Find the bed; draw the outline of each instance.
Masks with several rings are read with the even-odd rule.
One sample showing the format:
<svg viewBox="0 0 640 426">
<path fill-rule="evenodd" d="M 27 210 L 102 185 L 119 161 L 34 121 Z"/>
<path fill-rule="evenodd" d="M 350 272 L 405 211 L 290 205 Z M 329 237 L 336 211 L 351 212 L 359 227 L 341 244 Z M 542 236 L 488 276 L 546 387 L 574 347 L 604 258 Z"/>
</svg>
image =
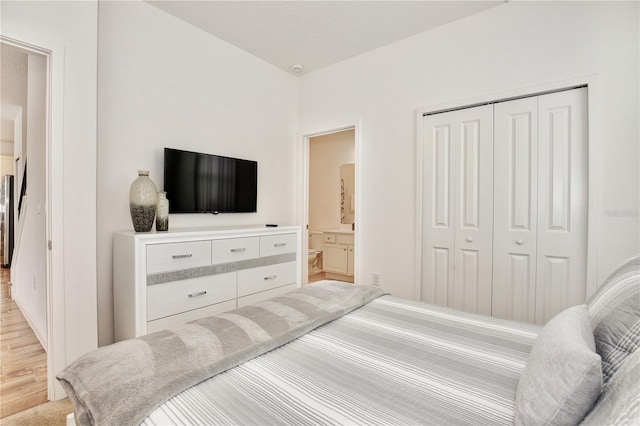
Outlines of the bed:
<svg viewBox="0 0 640 426">
<path fill-rule="evenodd" d="M 640 419 L 640 356 L 637 350 L 640 331 L 640 256 L 623 265 L 585 305 L 572 307 L 542 327 L 461 312 L 391 296 L 377 288 L 325 281 L 252 306 L 99 349 L 80 358 L 57 376 L 74 402 L 76 424 L 208 424 L 276 425 L 287 424 L 420 424 L 445 425 L 584 424 L 636 424 Z"/>
</svg>

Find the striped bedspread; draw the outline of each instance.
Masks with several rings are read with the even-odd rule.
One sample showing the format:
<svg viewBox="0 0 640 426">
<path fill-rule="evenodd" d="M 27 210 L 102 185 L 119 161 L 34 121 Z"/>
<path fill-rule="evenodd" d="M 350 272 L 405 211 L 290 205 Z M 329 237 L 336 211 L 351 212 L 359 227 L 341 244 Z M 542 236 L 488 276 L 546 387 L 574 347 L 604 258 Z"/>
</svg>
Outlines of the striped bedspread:
<svg viewBox="0 0 640 426">
<path fill-rule="evenodd" d="M 388 296 L 384 296 L 283 346 L 209 379 L 181 393 L 159 407 L 146 418 L 143 425 L 190 424 L 294 425 L 301 424 L 404 424 L 471 425 L 513 424 L 513 411 L 516 387 L 532 344 L 540 329 L 535 326 L 469 314 Z"/>
</svg>

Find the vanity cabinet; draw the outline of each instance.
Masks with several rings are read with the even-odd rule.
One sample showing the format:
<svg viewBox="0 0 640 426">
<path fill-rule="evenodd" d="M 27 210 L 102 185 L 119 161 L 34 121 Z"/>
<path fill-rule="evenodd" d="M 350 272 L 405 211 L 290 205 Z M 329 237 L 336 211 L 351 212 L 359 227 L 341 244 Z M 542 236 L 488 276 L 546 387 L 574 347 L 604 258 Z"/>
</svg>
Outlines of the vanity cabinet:
<svg viewBox="0 0 640 426">
<path fill-rule="evenodd" d="M 323 269 L 326 274 L 326 278 L 352 282 L 354 281 L 354 237 L 353 232 L 327 231 L 323 233 Z"/>
<path fill-rule="evenodd" d="M 283 227 L 273 228 L 251 227 L 249 228 L 180 230 L 158 233 L 119 232 L 114 235 L 114 320 L 116 341 L 134 337 L 271 298 L 301 286 L 300 227 Z"/>
<path fill-rule="evenodd" d="M 323 253 L 324 268 L 325 272 L 329 272 L 347 275 L 348 273 L 348 246 L 339 244 L 325 243 Z"/>
</svg>

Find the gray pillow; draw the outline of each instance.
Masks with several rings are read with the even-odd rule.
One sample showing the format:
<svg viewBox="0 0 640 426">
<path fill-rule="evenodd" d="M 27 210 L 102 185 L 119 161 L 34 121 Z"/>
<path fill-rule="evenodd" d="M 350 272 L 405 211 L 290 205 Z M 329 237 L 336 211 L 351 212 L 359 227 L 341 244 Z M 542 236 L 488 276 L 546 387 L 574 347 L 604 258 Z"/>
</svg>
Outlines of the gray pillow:
<svg viewBox="0 0 640 426">
<path fill-rule="evenodd" d="M 640 255 L 628 260 L 611 275 L 586 303 L 588 308 L 592 323 L 596 347 L 596 352 L 602 357 L 603 382 L 606 384 L 610 378 L 620 367 L 627 357 L 640 346 Z"/>
<path fill-rule="evenodd" d="M 640 351 L 636 351 L 629 356 L 609 381 L 607 385 L 603 386 L 603 392 L 593 409 L 581 424 L 587 426 L 618 425 L 640 425 Z"/>
<path fill-rule="evenodd" d="M 601 358 L 596 352 L 589 316 L 586 305 L 579 305 L 564 310 L 549 321 L 542 330 L 534 343 L 524 371 L 517 386 L 515 406 L 515 425 L 557 425 L 578 424 L 589 412 L 599 396 L 602 384 Z"/>
</svg>

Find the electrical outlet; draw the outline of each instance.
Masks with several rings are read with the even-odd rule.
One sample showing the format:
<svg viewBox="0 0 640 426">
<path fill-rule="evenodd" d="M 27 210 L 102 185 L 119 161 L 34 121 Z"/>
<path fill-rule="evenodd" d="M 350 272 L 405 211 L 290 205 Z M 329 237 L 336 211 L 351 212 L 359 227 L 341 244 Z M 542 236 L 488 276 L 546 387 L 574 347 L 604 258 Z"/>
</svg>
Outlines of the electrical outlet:
<svg viewBox="0 0 640 426">
<path fill-rule="evenodd" d="M 372 275 L 372 285 L 376 286 L 380 286 L 381 284 L 381 274 L 379 273 L 374 272 Z"/>
</svg>

